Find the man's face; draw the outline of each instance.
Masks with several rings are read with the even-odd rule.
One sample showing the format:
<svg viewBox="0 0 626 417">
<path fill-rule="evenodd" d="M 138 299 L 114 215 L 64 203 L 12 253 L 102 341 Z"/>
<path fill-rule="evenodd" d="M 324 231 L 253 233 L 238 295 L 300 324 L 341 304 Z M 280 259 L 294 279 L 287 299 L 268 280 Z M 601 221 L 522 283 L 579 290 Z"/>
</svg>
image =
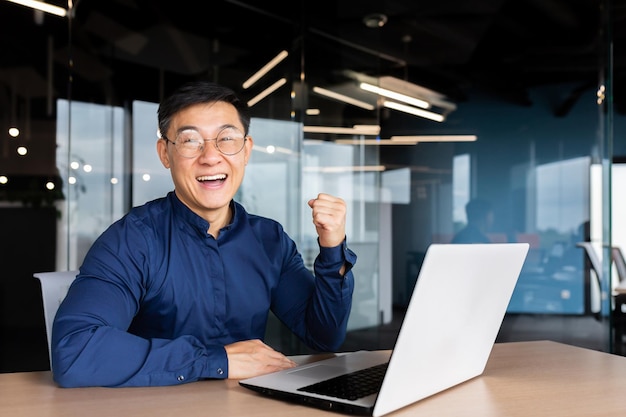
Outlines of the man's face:
<svg viewBox="0 0 626 417">
<path fill-rule="evenodd" d="M 229 209 L 229 204 L 241 184 L 253 144 L 249 136 L 243 149 L 235 155 L 224 155 L 215 147 L 215 141 L 204 142 L 204 148 L 200 155 L 190 158 L 180 155 L 174 144 L 163 139 L 158 141 L 157 148 L 161 162 L 170 170 L 178 198 L 194 212 L 210 222 L 223 216 Z M 162 132 L 172 141 L 176 141 L 177 134 L 185 130 L 195 130 L 205 139 L 214 139 L 224 127 L 235 127 L 243 133 L 244 129 L 234 105 L 223 102 L 193 105 L 177 113 L 172 119 L 168 132 Z"/>
</svg>

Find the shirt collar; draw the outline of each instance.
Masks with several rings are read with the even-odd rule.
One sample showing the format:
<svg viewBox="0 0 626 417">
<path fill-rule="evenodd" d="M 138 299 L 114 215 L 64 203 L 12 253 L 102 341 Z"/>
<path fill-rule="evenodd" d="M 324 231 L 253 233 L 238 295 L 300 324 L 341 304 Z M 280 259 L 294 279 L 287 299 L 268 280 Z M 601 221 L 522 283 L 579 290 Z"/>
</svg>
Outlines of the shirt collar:
<svg viewBox="0 0 626 417">
<path fill-rule="evenodd" d="M 195 213 L 181 201 L 176 195 L 174 191 L 168 193 L 167 197 L 173 209 L 175 216 L 183 221 L 183 223 L 189 224 L 192 228 L 199 231 L 202 235 L 206 235 L 209 228 L 209 222 L 208 222 L 200 216 Z M 242 216 L 245 216 L 245 211 L 242 206 L 233 200 L 231 200 L 230 205 L 231 209 L 233 212 L 232 222 L 220 230 L 227 230 L 235 227 L 241 220 Z"/>
</svg>

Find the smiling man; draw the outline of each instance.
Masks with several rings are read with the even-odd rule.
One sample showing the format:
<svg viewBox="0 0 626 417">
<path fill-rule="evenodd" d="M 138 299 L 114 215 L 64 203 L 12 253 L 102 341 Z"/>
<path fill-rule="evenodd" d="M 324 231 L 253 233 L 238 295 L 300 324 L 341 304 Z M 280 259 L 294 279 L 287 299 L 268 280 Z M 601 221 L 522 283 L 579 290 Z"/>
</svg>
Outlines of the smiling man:
<svg viewBox="0 0 626 417">
<path fill-rule="evenodd" d="M 158 111 L 159 137 L 156 150 L 164 167 L 170 170 L 175 189 L 164 197 L 135 208 L 105 231 L 92 246 L 55 319 L 52 337 L 52 371 L 57 384 L 65 387 L 174 385 L 208 378 L 245 378 L 292 367 L 293 362 L 263 342 L 268 315 L 270 310 L 309 347 L 323 351 L 337 350 L 345 338 L 354 285 L 351 269 L 357 256 L 347 248 L 345 235 L 346 205 L 342 199 L 323 193 L 308 201 L 320 249 L 312 273 L 306 268 L 294 242 L 276 221 L 249 213 L 233 199 L 242 182 L 254 141 L 248 134 L 250 119 L 247 108 L 230 89 L 210 82 L 195 82 L 181 87 L 161 103 Z"/>
</svg>

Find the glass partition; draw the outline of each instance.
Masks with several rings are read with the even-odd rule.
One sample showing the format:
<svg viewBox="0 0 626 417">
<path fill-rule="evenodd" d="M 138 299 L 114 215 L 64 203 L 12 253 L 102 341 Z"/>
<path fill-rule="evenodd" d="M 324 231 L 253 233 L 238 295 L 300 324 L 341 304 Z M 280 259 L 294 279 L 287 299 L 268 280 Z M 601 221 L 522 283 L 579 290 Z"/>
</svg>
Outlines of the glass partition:
<svg viewBox="0 0 626 417">
<path fill-rule="evenodd" d="M 405 285 L 397 285 L 394 301 L 405 306 L 423 255 L 430 242 L 448 243 L 469 222 L 464 209 L 467 202 L 476 199 L 489 202 L 492 209 L 491 222 L 480 225 L 490 242 L 528 242 L 530 251 L 508 309 L 510 323 L 532 318 L 566 318 L 581 323 L 586 332 L 598 335 L 599 340 L 588 342 L 595 347 L 608 350 L 609 332 L 606 324 L 612 294 L 605 281 L 599 282 L 584 250 L 579 244 L 583 242 L 594 242 L 600 250 L 600 259 L 608 240 L 604 230 L 607 220 L 602 211 L 610 198 L 604 190 L 607 178 L 604 174 L 599 151 L 605 138 L 602 131 L 602 117 L 598 118 L 598 102 L 594 92 L 583 95 L 568 115 L 558 118 L 548 116 L 542 105 L 553 92 L 551 88 L 560 89 L 564 95 L 572 86 L 563 84 L 549 88 L 538 88 L 533 93 L 533 101 L 537 104 L 531 108 L 512 108 L 498 106 L 486 97 L 472 99 L 472 105 L 461 105 L 447 120 L 459 132 L 476 134 L 476 142 L 438 143 L 423 143 L 400 150 L 396 147 L 384 147 L 380 154 L 382 163 L 390 163 L 404 157 L 411 160 L 413 168 L 411 201 L 409 205 L 394 208 L 394 275 L 404 275 Z M 446 127 L 434 127 L 432 131 L 448 132 Z M 509 337 L 515 338 L 514 325 Z"/>
<path fill-rule="evenodd" d="M 246 170 L 246 175 L 236 198 L 252 213 L 278 220 L 299 246 L 306 264 L 311 268 L 318 251 L 317 240 L 307 201 L 322 192 L 339 196 L 346 201 L 348 208 L 347 233 L 350 247 L 357 252 L 360 260 L 355 268 L 360 284 L 357 288 L 349 327 L 353 329 L 380 325 L 381 313 L 379 307 L 379 233 L 380 173 L 369 169 L 379 169 L 377 149 L 342 145 L 320 141 L 302 141 L 302 124 L 294 122 L 252 118 L 250 132 L 254 142 L 253 153 Z M 132 184 L 131 200 L 133 207 L 163 196 L 174 188 L 169 173 L 161 164 L 156 153 L 156 103 L 138 102 L 132 105 L 132 172 L 124 176 L 122 163 L 131 157 L 124 154 L 123 126 L 130 123 L 125 121 L 123 109 L 72 102 L 74 114 L 81 122 L 72 125 L 71 146 L 67 135 L 59 134 L 58 161 L 69 161 L 62 177 L 68 189 L 68 211 L 62 210 L 60 237 L 67 235 L 68 245 L 61 247 L 71 269 L 79 267 L 87 250 L 102 231 L 128 209 L 124 204 L 124 180 Z M 93 118 L 102 121 L 102 126 L 92 122 L 83 123 Z M 390 316 L 391 305 L 386 305 L 386 317 Z M 67 103 L 60 103 L 60 109 L 66 109 Z M 66 117 L 68 113 L 61 111 L 59 117 Z M 116 122 L 108 121 L 113 114 Z"/>
<path fill-rule="evenodd" d="M 124 165 L 126 136 L 124 134 L 125 118 L 122 108 L 90 103 L 74 102 L 60 99 L 57 103 L 58 116 L 56 157 L 58 171 L 62 180 L 62 185 L 65 201 L 58 202 L 59 217 L 57 245 L 57 270 L 77 269 L 94 240 L 112 223 L 125 213 L 124 190 L 127 173 Z"/>
<path fill-rule="evenodd" d="M 618 98 L 623 43 L 619 16 L 611 0 L 590 4 L 569 3 L 558 10 L 513 2 L 483 14 L 468 11 L 461 27 L 447 12 L 423 17 L 425 24 L 394 31 L 394 17 L 381 26 L 363 28 L 362 12 L 339 1 L 322 10 L 316 3 L 302 2 L 292 10 L 271 2 L 253 7 L 241 2 L 215 2 L 216 15 L 237 17 L 207 26 L 202 12 L 161 1 L 137 8 L 127 2 L 83 2 L 65 19 L 36 13 L 9 2 L 0 4 L 0 18 L 5 18 L 7 59 L 0 64 L 0 121 L 6 134 L 0 147 L 0 209 L 6 230 L 3 249 L 9 267 L 0 286 L 6 296 L 0 309 L 0 324 L 32 329 L 34 340 L 39 335 L 32 319 L 40 307 L 38 288 L 25 286 L 34 271 L 75 269 L 98 234 L 132 207 L 161 196 L 173 188 L 169 172 L 160 165 L 155 148 L 157 103 L 168 91 L 186 81 L 202 78 L 226 84 L 251 103 L 255 149 L 238 197 L 250 211 L 277 219 L 297 242 L 310 268 L 317 248 L 307 201 L 321 191 L 341 196 L 348 204 L 348 241 L 359 257 L 351 331 L 372 330 L 402 318 L 428 244 L 449 242 L 470 222 L 465 207 L 472 200 L 488 201 L 493 213 L 485 233 L 491 242 L 528 242 L 531 250 L 512 298 L 499 340 L 512 341 L 542 337 L 601 350 L 614 350 L 610 319 L 613 287 L 619 280 L 609 251 L 625 245 L 621 186 L 626 155 L 626 113 Z M 383 79 L 387 86 L 412 86 L 400 92 L 424 93 L 413 81 L 450 93 L 450 100 L 430 89 L 428 96 L 446 115 L 439 121 L 403 112 L 393 99 L 361 89 L 360 81 L 380 86 Z M 374 128 L 376 133 L 310 133 L 311 126 L 335 129 Z M 298 353 L 302 347 L 270 328 L 269 334 L 290 353 Z M 276 56 L 283 59 L 248 87 L 242 83 Z M 388 143 L 395 135 L 421 137 L 410 144 Z M 582 243 L 589 243 L 601 265 L 594 267 Z M 386 2 L 383 6 L 415 9 L 401 2 Z M 37 261 L 24 260 L 21 255 L 38 251 Z M 34 231 L 46 229 L 46 236 L 34 242 Z M 358 107 L 336 98 L 357 98 Z M 5 129 L 19 124 L 22 135 Z M 448 139 L 475 135 L 476 141 Z M 524 30 L 525 37 L 506 27 Z M 520 15 L 519 25 L 507 25 Z"/>
<path fill-rule="evenodd" d="M 315 230 L 311 225 L 311 215 L 305 200 L 316 197 L 318 193 L 328 193 L 340 197 L 347 202 L 347 215 L 346 234 L 349 247 L 357 254 L 358 259 L 353 271 L 357 281 L 353 298 L 353 305 L 349 323 L 349 330 L 371 327 L 381 324 L 385 315 L 390 316 L 391 305 L 383 305 L 379 296 L 381 267 L 379 245 L 386 243 L 380 241 L 381 222 L 385 220 L 380 216 L 381 190 L 380 168 L 377 148 L 337 144 L 330 142 L 315 140 L 305 140 L 303 150 L 303 172 L 302 191 L 304 195 L 303 208 L 303 243 L 304 253 L 311 255 L 306 259 L 310 263 L 317 252 L 317 246 Z M 389 280 L 383 280 L 384 284 L 390 284 Z"/>
</svg>

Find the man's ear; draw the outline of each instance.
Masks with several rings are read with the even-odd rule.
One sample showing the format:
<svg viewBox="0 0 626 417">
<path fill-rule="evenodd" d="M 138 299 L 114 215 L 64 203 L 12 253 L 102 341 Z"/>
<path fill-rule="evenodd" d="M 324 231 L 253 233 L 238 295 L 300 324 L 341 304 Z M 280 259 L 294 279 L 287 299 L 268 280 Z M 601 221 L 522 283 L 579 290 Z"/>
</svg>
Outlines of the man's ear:
<svg viewBox="0 0 626 417">
<path fill-rule="evenodd" d="M 161 139 L 157 140 L 157 152 L 160 160 L 163 165 L 166 169 L 170 169 L 170 164 L 168 151 L 167 146 L 167 141 L 161 138 Z"/>
<path fill-rule="evenodd" d="M 244 154 L 245 165 L 247 165 L 249 161 L 250 155 L 251 157 L 253 146 L 253 140 L 251 136 L 247 136 L 247 138 L 244 149 L 245 155 Z"/>
</svg>

